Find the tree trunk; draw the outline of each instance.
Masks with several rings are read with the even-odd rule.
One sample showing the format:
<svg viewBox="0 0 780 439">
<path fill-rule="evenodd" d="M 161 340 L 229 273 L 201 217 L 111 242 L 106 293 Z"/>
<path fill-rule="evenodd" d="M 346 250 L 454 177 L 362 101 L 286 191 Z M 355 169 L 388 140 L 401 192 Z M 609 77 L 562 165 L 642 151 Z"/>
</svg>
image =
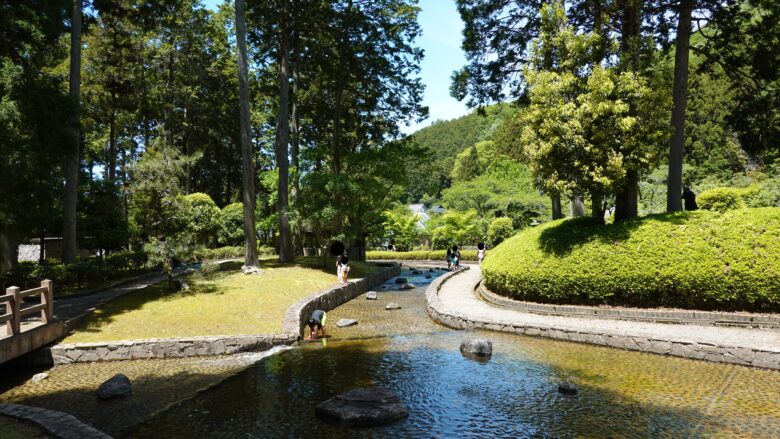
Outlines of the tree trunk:
<svg viewBox="0 0 780 439">
<path fill-rule="evenodd" d="M 279 229 L 279 262 L 285 263 L 293 261 L 290 227 L 287 214 L 288 200 L 289 164 L 288 160 L 289 136 L 289 115 L 288 111 L 289 99 L 289 79 L 288 64 L 289 60 L 288 33 L 287 25 L 281 26 L 280 45 L 279 103 L 278 132 L 278 141 L 276 145 L 276 160 L 279 174 L 278 183 L 278 207 Z"/>
<path fill-rule="evenodd" d="M 66 158 L 65 175 L 65 190 L 63 206 L 63 249 L 62 260 L 65 264 L 75 262 L 77 250 L 77 220 L 78 182 L 80 163 L 80 78 L 81 56 L 81 22 L 82 0 L 73 0 L 71 26 L 70 65 L 69 86 L 69 95 L 74 104 L 72 126 L 72 146 Z"/>
<path fill-rule="evenodd" d="M 638 217 L 638 177 L 635 172 L 631 171 L 627 175 L 627 180 L 623 187 L 616 193 L 615 212 L 615 221 L 622 221 Z"/>
<path fill-rule="evenodd" d="M 294 65 L 291 70 L 293 79 L 292 86 L 291 119 L 291 140 L 290 145 L 291 149 L 290 153 L 291 157 L 293 170 L 292 179 L 292 194 L 293 202 L 296 201 L 299 190 L 300 163 L 299 162 L 299 134 L 298 111 L 298 84 L 299 80 L 297 68 Z"/>
<path fill-rule="evenodd" d="M 564 216 L 562 212 L 562 207 L 560 198 L 560 194 L 551 194 L 552 219 L 555 220 L 563 218 Z"/>
<path fill-rule="evenodd" d="M 333 149 L 333 161 L 332 165 L 334 174 L 339 175 L 341 170 L 341 146 L 340 142 L 341 128 L 341 115 L 343 92 L 341 86 L 338 86 L 335 96 L 334 115 Z"/>
<path fill-rule="evenodd" d="M 254 213 L 255 199 L 255 178 L 253 150 L 250 140 L 250 112 L 249 105 L 248 72 L 246 49 L 245 0 L 235 0 L 236 24 L 236 34 L 238 62 L 241 143 L 242 155 L 242 191 L 244 218 L 245 252 L 245 266 L 256 267 L 258 264 Z"/>
<path fill-rule="evenodd" d="M 592 198 L 592 210 L 591 214 L 593 219 L 600 224 L 604 224 L 604 207 L 603 202 L 601 196 L 594 195 Z"/>
<path fill-rule="evenodd" d="M 45 237 L 46 235 L 44 226 L 40 228 L 39 243 L 39 264 L 42 264 L 41 265 L 45 263 L 46 256 L 45 247 Z"/>
<path fill-rule="evenodd" d="M 189 129 L 188 124 L 188 114 L 186 102 L 183 109 L 184 126 L 182 128 L 182 139 L 184 146 L 185 155 L 189 156 L 192 154 L 191 147 L 188 134 Z M 191 193 L 192 179 L 192 166 L 190 162 L 187 162 L 186 166 L 185 185 L 185 194 L 189 195 Z"/>
<path fill-rule="evenodd" d="M 4 274 L 8 271 L 16 267 L 18 260 L 18 243 L 15 236 L 7 230 L 0 229 L 0 275 Z"/>
<path fill-rule="evenodd" d="M 674 73 L 672 123 L 674 132 L 670 142 L 668 183 L 667 188 L 667 212 L 675 212 L 682 211 L 682 174 L 684 150 L 686 112 L 688 83 L 689 49 L 693 0 L 681 0 L 680 4 L 675 53 L 675 66 Z"/>
<path fill-rule="evenodd" d="M 116 146 L 115 123 L 116 116 L 114 111 L 112 110 L 110 117 L 109 124 L 109 147 L 107 165 L 107 175 L 109 180 L 113 182 L 116 176 Z"/>
<path fill-rule="evenodd" d="M 641 29 L 641 13 L 644 1 L 642 0 L 621 0 L 622 15 L 621 38 L 621 51 L 622 49 L 621 61 L 626 70 L 636 70 L 639 66 L 640 51 L 639 49 Z"/>
<path fill-rule="evenodd" d="M 585 207 L 580 197 L 576 195 L 570 199 L 570 213 L 571 217 L 581 217 L 585 216 Z"/>
</svg>

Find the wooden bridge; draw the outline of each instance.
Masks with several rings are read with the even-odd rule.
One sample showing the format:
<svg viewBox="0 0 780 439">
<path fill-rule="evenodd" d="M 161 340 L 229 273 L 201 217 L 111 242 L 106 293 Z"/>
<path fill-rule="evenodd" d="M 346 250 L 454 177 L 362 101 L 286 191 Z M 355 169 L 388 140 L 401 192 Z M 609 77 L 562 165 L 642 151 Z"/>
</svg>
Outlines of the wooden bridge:
<svg viewBox="0 0 780 439">
<path fill-rule="evenodd" d="M 5 311 L 0 317 L 0 364 L 30 352 L 54 341 L 64 335 L 65 328 L 62 322 L 53 319 L 53 282 L 49 280 L 43 280 L 40 287 L 22 291 L 17 287 L 10 287 L 6 289 L 6 294 L 0 297 L 0 305 L 4 305 Z"/>
</svg>

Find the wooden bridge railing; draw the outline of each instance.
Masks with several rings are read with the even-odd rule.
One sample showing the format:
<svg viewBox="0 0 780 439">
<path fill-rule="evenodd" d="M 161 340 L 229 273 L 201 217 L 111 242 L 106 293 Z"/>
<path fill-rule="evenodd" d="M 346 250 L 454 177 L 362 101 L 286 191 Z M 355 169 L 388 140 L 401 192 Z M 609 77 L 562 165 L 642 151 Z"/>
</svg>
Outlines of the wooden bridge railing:
<svg viewBox="0 0 780 439">
<path fill-rule="evenodd" d="M 21 331 L 21 324 L 22 318 L 33 313 L 40 312 L 41 321 L 45 324 L 52 320 L 53 312 L 53 282 L 50 280 L 43 280 L 40 287 L 34 288 L 29 290 L 21 291 L 19 287 L 7 287 L 5 296 L 0 296 L 0 305 L 5 305 L 5 313 L 0 315 L 0 325 L 5 324 L 7 328 L 7 335 L 18 335 Z M 33 296 L 40 295 L 40 302 L 32 306 L 22 307 L 24 298 Z"/>
</svg>

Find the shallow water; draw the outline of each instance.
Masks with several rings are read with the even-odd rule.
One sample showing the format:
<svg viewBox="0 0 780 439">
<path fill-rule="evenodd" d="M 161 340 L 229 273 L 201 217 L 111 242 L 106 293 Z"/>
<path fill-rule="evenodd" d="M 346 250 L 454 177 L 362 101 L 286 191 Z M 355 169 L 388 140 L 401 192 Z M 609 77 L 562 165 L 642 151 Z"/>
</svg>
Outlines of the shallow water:
<svg viewBox="0 0 780 439">
<path fill-rule="evenodd" d="M 454 331 L 430 322 L 425 311 L 424 287 L 428 280 L 418 276 L 411 281 L 421 287 L 410 291 L 379 291 L 379 301 L 367 301 L 363 295 L 327 314 L 330 337 L 326 343 L 319 341 L 266 358 L 209 389 L 116 436 L 128 438 L 145 437 L 188 438 L 341 437 L 709 437 L 780 437 L 780 373 L 544 339 L 489 332 Z M 314 414 L 315 405 L 348 389 L 375 385 L 394 390 L 409 407 L 410 417 L 385 427 L 368 429 L 345 429 L 322 422 Z M 464 337 L 490 337 L 494 347 L 493 357 L 485 364 L 462 358 L 458 348 Z M 574 382 L 580 389 L 577 397 L 559 395 L 555 388 L 560 381 Z M 357 326 L 337 329 L 334 323 L 341 318 L 358 318 Z M 387 311 L 383 308 L 391 300 L 403 306 L 401 310 Z M 391 280 L 385 287 L 395 288 Z"/>
</svg>

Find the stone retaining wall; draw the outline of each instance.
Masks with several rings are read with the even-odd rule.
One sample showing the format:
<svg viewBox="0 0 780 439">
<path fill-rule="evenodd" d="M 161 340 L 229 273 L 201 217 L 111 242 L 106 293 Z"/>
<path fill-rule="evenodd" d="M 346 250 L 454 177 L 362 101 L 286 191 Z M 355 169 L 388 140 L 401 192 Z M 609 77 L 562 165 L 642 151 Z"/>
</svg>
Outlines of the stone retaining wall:
<svg viewBox="0 0 780 439">
<path fill-rule="evenodd" d="M 301 300 L 289 307 L 284 318 L 283 333 L 299 336 L 303 334 L 304 327 L 312 312 L 317 309 L 329 311 L 383 283 L 392 278 L 400 275 L 401 271 L 400 263 L 391 262 L 387 268 L 370 274 L 364 278 L 351 282 L 347 285 L 335 287 L 315 293 Z"/>
<path fill-rule="evenodd" d="M 764 329 L 780 329 L 780 314 L 769 314 L 725 312 L 673 309 L 650 309 L 588 306 L 572 305 L 558 305 L 519 301 L 502 296 L 487 289 L 482 281 L 476 289 L 485 301 L 500 306 L 524 312 L 547 315 L 639 321 L 649 322 L 742 327 Z"/>
<path fill-rule="evenodd" d="M 509 324 L 505 322 L 476 320 L 461 312 L 448 312 L 439 298 L 438 294 L 441 287 L 452 277 L 464 271 L 445 274 L 432 283 L 426 291 L 427 310 L 433 320 L 445 326 L 457 329 L 481 329 L 513 333 L 521 335 L 536 336 L 568 341 L 584 343 L 665 355 L 669 355 L 693 359 L 734 364 L 780 370 L 780 351 L 770 351 L 697 342 L 690 342 L 675 340 L 657 339 L 630 335 L 601 332 L 576 331 L 548 326 L 535 326 L 520 324 Z"/>
<path fill-rule="evenodd" d="M 49 433 L 60 439 L 111 439 L 111 437 L 83 423 L 73 416 L 68 414 L 36 407 L 15 404 L 3 403 L 0 406 L 0 414 L 35 423 Z"/>
<path fill-rule="evenodd" d="M 261 335 L 213 336 L 161 339 L 149 339 L 91 343 L 59 344 L 48 348 L 52 364 L 60 364 L 111 361 L 159 359 L 231 354 L 246 352 L 264 351 L 279 345 L 289 345 L 296 341 L 297 337 L 286 334 L 265 334 Z"/>
</svg>

